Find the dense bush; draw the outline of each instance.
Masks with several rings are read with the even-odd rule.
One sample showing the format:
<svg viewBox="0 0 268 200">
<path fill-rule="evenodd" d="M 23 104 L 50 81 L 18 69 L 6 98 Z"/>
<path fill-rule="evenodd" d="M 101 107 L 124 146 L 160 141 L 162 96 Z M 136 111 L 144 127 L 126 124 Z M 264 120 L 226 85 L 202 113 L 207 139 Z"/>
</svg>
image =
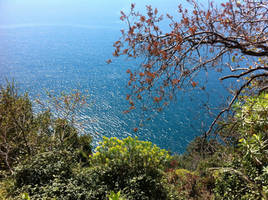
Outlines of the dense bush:
<svg viewBox="0 0 268 200">
<path fill-rule="evenodd" d="M 108 166 L 101 166 L 85 169 L 78 173 L 76 177 L 79 177 L 80 183 L 90 189 L 90 199 L 105 199 L 108 194 L 112 191 L 118 192 L 119 191 L 128 199 L 132 200 L 137 199 L 169 199 L 169 191 L 164 182 L 164 173 L 156 169 L 149 168 L 145 169 L 130 168 L 129 166 L 112 164 Z"/>
<path fill-rule="evenodd" d="M 254 134 L 252 137 L 245 139 L 241 139 L 239 149 L 237 153 L 232 155 L 234 156 L 232 162 L 226 164 L 224 168 L 219 169 L 215 175 L 216 179 L 216 184 L 215 193 L 218 199 L 264 199 L 268 197 L 268 152 L 267 150 L 268 144 L 267 140 L 265 140 L 259 135 Z"/>
<path fill-rule="evenodd" d="M 216 183 L 215 194 L 218 199 L 264 199 L 268 198 L 268 131 L 268 94 L 262 94 L 262 95 L 247 98 L 244 105 L 238 105 L 234 120 L 236 124 L 236 130 L 239 134 L 240 138 L 235 149 L 235 151 L 232 155 L 233 159 L 227 163 L 225 167 L 220 169 L 216 174 Z"/>
<path fill-rule="evenodd" d="M 115 138 L 104 138 L 100 145 L 96 148 L 96 152 L 91 157 L 91 162 L 94 167 L 91 172 L 93 176 L 95 176 L 94 180 L 96 188 L 96 192 L 99 191 L 98 198 L 102 199 L 106 196 L 108 191 L 120 191 L 129 199 L 167 199 L 171 198 L 169 191 L 165 183 L 164 174 L 163 170 L 171 157 L 167 151 L 160 148 L 150 142 L 140 141 L 135 138 L 128 137 L 122 140 Z M 103 189 L 101 191 L 97 188 Z"/>
<path fill-rule="evenodd" d="M 90 156 L 91 166 L 82 168 L 77 159 L 77 152 L 73 151 L 54 151 L 37 154 L 17 168 L 14 175 L 15 184 L 12 193 L 14 197 L 19 197 L 24 193 L 28 193 L 31 199 L 48 199 L 52 198 L 61 199 L 97 199 L 106 199 L 111 191 L 120 192 L 127 199 L 139 200 L 140 199 L 172 199 L 172 195 L 165 179 L 164 170 L 165 165 L 171 158 L 167 151 L 163 150 L 149 142 L 144 142 L 131 137 L 121 140 L 114 138 L 110 139 L 106 138 L 97 149 L 96 153 Z"/>
<path fill-rule="evenodd" d="M 15 174 L 14 175 L 16 183 L 15 186 L 16 188 L 20 188 L 26 185 L 37 186 L 43 185 L 49 183 L 55 176 L 59 176 L 64 179 L 70 178 L 72 171 L 72 165 L 74 161 L 73 155 L 68 152 L 56 152 L 50 151 L 52 152 L 47 152 L 38 154 L 16 168 Z"/>
<path fill-rule="evenodd" d="M 172 156 L 166 151 L 148 142 L 129 137 L 121 140 L 116 138 L 104 138 L 92 155 L 91 138 L 88 134 L 80 135 L 73 121 L 63 118 L 57 118 L 48 110 L 38 114 L 33 113 L 31 103 L 27 95 L 19 95 L 13 85 L 9 85 L 5 88 L 1 88 L 0 99 L 0 160 L 2 177 L 8 177 L 0 181 L 0 199 L 21 199 L 23 195 L 31 200 L 40 199 L 86 200 L 113 199 L 145 200 L 179 199 L 183 200 L 206 199 L 267 199 L 268 192 L 268 94 L 262 94 L 258 96 L 246 97 L 238 102 L 234 107 L 234 115 L 226 122 L 222 124 L 224 128 L 220 129 L 220 134 L 213 139 L 198 137 L 191 142 L 183 155 Z M 219 137 L 224 142 L 218 142 Z M 11 171 L 13 175 L 9 176 Z"/>
<path fill-rule="evenodd" d="M 150 142 L 145 141 L 141 141 L 136 138 L 128 137 L 122 140 L 114 137 L 110 138 L 103 137 L 103 140 L 96 149 L 96 151 L 91 157 L 91 162 L 95 165 L 108 165 L 113 163 L 118 164 L 123 164 L 128 165 L 132 167 L 144 167 L 142 168 L 150 167 L 158 169 L 164 169 L 166 165 L 171 158 L 168 151 L 161 149 L 155 145 Z"/>
<path fill-rule="evenodd" d="M 36 136 L 34 118 L 32 110 L 32 106 L 27 94 L 23 95 L 19 95 L 17 90 L 13 84 L 9 84 L 5 87 L 0 86 L 0 169 L 6 169 L 10 171 L 12 170 L 14 164 L 18 164 L 17 163 L 33 153 L 34 149 L 34 144 L 30 141 L 35 140 Z"/>
<path fill-rule="evenodd" d="M 88 159 L 86 159 L 91 152 L 91 138 L 88 134 L 79 135 L 76 127 L 75 129 L 75 123 L 70 123 L 67 118 L 59 118 L 52 113 L 49 109 L 46 109 L 42 112 L 34 114 L 32 104 L 27 94 L 19 94 L 18 90 L 12 83 L 7 83 L 6 87 L 0 86 L 0 179 L 2 174 L 5 174 L 5 171 L 12 172 L 15 166 L 21 162 L 39 153 L 60 150 L 64 150 L 80 152 L 79 157 L 80 161 L 87 162 Z"/>
<path fill-rule="evenodd" d="M 14 176 L 15 182 L 12 194 L 15 197 L 20 197 L 23 193 L 27 193 L 32 200 L 37 199 L 52 199 L 52 198 L 68 200 L 75 199 L 89 199 L 90 195 L 90 189 L 83 186 L 87 179 L 83 176 L 83 182 L 81 183 L 77 177 L 79 177 L 72 170 L 77 167 L 77 155 L 71 152 L 65 151 L 52 151 L 49 152 L 38 154 L 31 159 L 16 168 Z"/>
<path fill-rule="evenodd" d="M 189 144 L 186 151 L 183 155 L 176 156 L 176 167 L 197 171 L 192 172 L 181 169 L 172 169 L 167 172 L 168 176 L 168 180 L 171 185 L 174 185 L 179 194 L 179 199 L 208 199 L 212 198 L 221 199 L 268 199 L 268 165 L 267 167 L 268 159 L 268 94 L 262 94 L 258 96 L 245 97 L 238 102 L 234 107 L 234 111 L 235 115 L 226 122 L 221 124 L 223 128 L 219 137 L 224 142 L 220 143 L 215 140 L 208 140 L 198 137 Z"/>
<path fill-rule="evenodd" d="M 177 199 L 181 200 L 200 199 L 213 199 L 212 191 L 210 187 L 212 186 L 213 188 L 213 184 L 214 180 L 209 177 L 202 177 L 197 173 L 199 172 L 192 172 L 185 169 L 177 169 L 175 170 L 171 170 L 167 172 L 168 180 L 169 185 L 174 187 L 174 188 L 178 194 L 178 195 Z"/>
<path fill-rule="evenodd" d="M 216 158 L 221 156 L 216 154 L 220 151 L 218 150 L 224 147 L 217 141 L 218 140 L 212 138 L 212 139 L 205 138 L 201 136 L 198 136 L 191 141 L 187 147 L 185 153 L 181 155 L 178 155 L 174 158 L 177 158 L 179 168 L 184 168 L 190 170 L 196 170 L 200 164 L 201 163 L 202 163 L 206 160 L 210 159 L 214 157 L 213 159 L 218 159 Z"/>
</svg>

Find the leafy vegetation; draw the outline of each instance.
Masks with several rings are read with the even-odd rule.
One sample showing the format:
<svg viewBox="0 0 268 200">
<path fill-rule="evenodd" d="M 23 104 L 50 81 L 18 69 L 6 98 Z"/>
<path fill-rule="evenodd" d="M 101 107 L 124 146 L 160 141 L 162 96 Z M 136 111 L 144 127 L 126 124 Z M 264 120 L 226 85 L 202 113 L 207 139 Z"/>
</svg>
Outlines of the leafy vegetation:
<svg viewBox="0 0 268 200">
<path fill-rule="evenodd" d="M 96 185 L 105 185 L 107 190 L 120 191 L 125 195 L 127 199 L 169 199 L 169 191 L 165 184 L 164 175 L 164 170 L 171 157 L 167 151 L 160 148 L 150 142 L 140 141 L 136 138 L 129 137 L 122 140 L 115 138 L 104 138 L 100 145 L 96 148 L 96 152 L 91 157 L 91 162 L 95 168 L 94 170 L 97 174 L 96 181 Z M 100 199 L 104 199 L 107 194 L 105 192 Z"/>
<path fill-rule="evenodd" d="M 136 138 L 128 137 L 122 140 L 120 140 L 114 137 L 110 138 L 103 137 L 103 140 L 96 149 L 96 151 L 91 157 L 91 162 L 95 165 L 109 165 L 112 163 L 127 165 L 130 167 L 154 168 L 159 169 L 164 169 L 171 157 L 167 151 L 160 148 L 150 142 L 140 141 Z"/>
<path fill-rule="evenodd" d="M 117 138 L 104 138 L 92 154 L 91 149 L 91 137 L 87 135 L 80 135 L 77 129 L 69 124 L 68 120 L 60 118 L 54 118 L 52 113 L 47 110 L 39 114 L 33 114 L 31 103 L 27 95 L 19 95 L 14 86 L 9 84 L 1 90 L 0 107 L 4 113 L 1 117 L 1 161 L 2 165 L 1 170 L 2 177 L 0 194 L 2 199 L 109 199 L 223 199 L 266 199 L 268 192 L 268 140 L 267 136 L 268 118 L 268 94 L 264 92 L 259 95 L 243 96 L 233 107 L 234 115 L 226 121 L 219 124 L 221 128 L 217 137 L 209 139 L 198 137 L 190 143 L 185 153 L 181 155 L 172 155 L 168 152 L 147 141 L 140 141 L 136 138 L 127 137 L 121 140 Z M 4 157 L 5 147 L 12 147 L 13 152 Z M 18 122 L 29 131 L 25 132 L 17 127 Z M 16 158 L 16 162 L 7 162 L 4 158 L 9 158 L 11 161 Z M 20 140 L 24 136 L 26 144 Z M 22 116 L 29 116 L 22 118 L 27 120 L 20 120 Z"/>
<path fill-rule="evenodd" d="M 202 69 L 207 70 L 207 65 L 219 69 L 218 63 L 226 55 L 230 56 L 231 62 L 227 64 L 231 72 L 238 72 L 221 78 L 223 80 L 231 78 L 242 79 L 243 83 L 238 88 L 228 106 L 221 111 L 205 134 L 194 139 L 182 155 L 173 155 L 149 142 L 129 137 L 122 139 L 104 137 L 92 154 L 91 135 L 83 134 L 76 123 L 76 114 L 81 106 L 85 105 L 85 99 L 78 91 L 69 95 L 63 94 L 58 98 L 50 94 L 51 101 L 49 105 L 37 102 L 44 107 L 40 113 L 34 113 L 32 103 L 27 94 L 20 94 L 14 84 L 8 84 L 0 87 L 0 199 L 30 199 L 97 200 L 101 199 L 118 200 L 150 200 L 176 199 L 183 200 L 206 199 L 247 200 L 268 199 L 268 120 L 267 65 L 267 3 L 245 0 L 241 2 L 233 0 L 221 5 L 221 9 L 217 8 L 212 2 L 206 12 L 196 2 L 192 0 L 193 9 L 190 17 L 188 11 L 179 6 L 179 12 L 182 16 L 181 22 L 174 21 L 172 16 L 167 16 L 171 21 L 171 33 L 164 34 L 156 24 L 162 20 L 158 15 L 158 10 L 147 6 L 147 17 L 135 11 L 133 4 L 129 16 L 122 12 L 121 20 L 128 22 L 128 32 L 122 31 L 123 37 L 115 43 L 115 57 L 123 54 L 129 57 L 143 56 L 146 58 L 139 71 L 132 72 L 128 70 L 132 92 L 127 98 L 131 106 L 129 110 L 134 109 L 134 100 L 141 100 L 145 97 L 150 98 L 160 107 L 167 105 L 167 98 L 171 100 L 177 89 L 189 87 L 198 87 L 198 83 L 193 80 L 196 74 Z M 231 110 L 231 114 L 226 119 L 219 121 L 221 114 Z M 251 61 L 242 68 L 238 65 L 238 61 Z M 204 58 L 201 53 L 207 48 L 211 54 Z M 211 134 L 212 127 L 218 123 L 214 138 Z M 132 18 L 139 20 L 132 22 Z"/>
<path fill-rule="evenodd" d="M 236 150 L 231 161 L 226 164 L 227 165 L 218 171 L 216 186 L 215 190 L 217 198 L 232 199 L 264 199 L 268 197 L 268 189 L 267 191 L 268 181 L 267 171 L 268 163 L 268 134 L 267 130 L 268 124 L 268 94 L 264 93 L 256 97 L 248 97 L 244 105 L 236 104 L 236 109 L 237 111 L 234 117 L 234 122 L 236 126 L 235 130 L 239 135 L 239 139 L 237 142 Z"/>
<path fill-rule="evenodd" d="M 18 92 L 13 85 L 9 85 L 5 88 L 1 87 L 0 90 L 0 134 L 1 138 L 0 143 L 0 165 L 2 169 L 7 169 L 10 171 L 12 171 L 13 166 L 22 160 L 31 155 L 36 151 L 36 147 L 34 143 L 30 142 L 31 141 L 37 140 L 36 129 L 36 121 L 33 115 L 32 109 L 32 105 L 27 95 L 27 92 L 24 96 L 18 94 Z"/>
<path fill-rule="evenodd" d="M 91 154 L 91 137 L 88 135 L 78 135 L 78 131 L 67 119 L 55 117 L 48 109 L 38 114 L 34 114 L 31 101 L 29 99 L 27 93 L 23 95 L 19 95 L 18 91 L 13 82 L 13 84 L 8 83 L 6 87 L 1 86 L 0 91 L 0 137 L 0 167 L 9 173 L 13 173 L 14 167 L 25 160 L 39 153 L 56 150 L 80 151 L 80 159 L 84 159 L 83 152 L 87 154 Z"/>
<path fill-rule="evenodd" d="M 1 194 L 4 198 L 17 199 L 23 198 L 38 199 L 107 199 L 109 194 L 111 198 L 117 198 L 120 191 L 126 199 L 169 199 L 170 195 L 170 191 L 166 184 L 164 171 L 171 157 L 167 151 L 160 148 L 150 142 L 140 141 L 136 138 L 129 137 L 122 140 L 115 138 L 104 138 L 102 143 L 96 148 L 95 153 L 91 155 L 91 138 L 87 135 L 79 135 L 77 129 L 69 123 L 68 119 L 55 118 L 51 112 L 47 110 L 39 114 L 33 114 L 32 107 L 30 101 L 27 95 L 20 95 L 17 93 L 10 93 L 10 91 L 17 91 L 13 85 L 8 84 L 6 88 L 2 88 L 3 101 L 1 101 L 1 105 L 6 110 L 10 110 L 14 108 L 14 104 L 9 104 L 6 99 L 21 103 L 21 115 L 25 115 L 24 111 L 31 116 L 31 120 L 29 124 L 34 125 L 29 128 L 31 136 L 26 138 L 27 144 L 31 144 L 31 152 L 23 157 L 17 162 L 12 164 L 12 168 L 1 168 L 1 172 L 6 178 L 3 177 L 3 184 L 10 182 L 3 187 Z M 11 143 L 20 152 L 24 152 L 25 146 L 20 143 Z M 10 144 L 1 140 L 3 145 L 10 145 Z M 13 122 L 9 124 L 4 123 L 0 126 L 8 125 L 11 126 Z M 12 135 L 20 134 L 14 131 Z M 115 191 L 113 196 L 111 191 Z M 13 120 L 19 120 L 14 117 Z"/>
</svg>

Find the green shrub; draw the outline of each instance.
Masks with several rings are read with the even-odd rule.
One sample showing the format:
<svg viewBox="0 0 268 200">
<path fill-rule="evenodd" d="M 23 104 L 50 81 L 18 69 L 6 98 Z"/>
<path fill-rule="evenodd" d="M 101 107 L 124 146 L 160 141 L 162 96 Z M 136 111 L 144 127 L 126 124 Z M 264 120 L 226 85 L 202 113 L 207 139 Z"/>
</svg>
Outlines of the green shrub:
<svg viewBox="0 0 268 200">
<path fill-rule="evenodd" d="M 84 180 L 80 179 L 74 172 L 73 170 L 78 167 L 78 171 L 82 170 L 78 166 L 77 158 L 77 154 L 67 151 L 53 151 L 35 155 L 33 158 L 22 164 L 17 167 L 14 176 L 15 183 L 13 189 L 11 193 L 15 198 L 19 198 L 22 194 L 26 193 L 30 195 L 31 200 L 40 199 L 61 199 L 65 200 L 80 199 L 90 199 L 91 194 L 90 192 L 90 188 L 86 187 L 85 182 L 87 185 L 87 177 L 83 177 Z"/>
<path fill-rule="evenodd" d="M 6 87 L 0 86 L 0 165 L 0 176 L 7 171 L 11 174 L 15 166 L 26 159 L 40 153 L 51 151 L 66 150 L 74 152 L 79 152 L 79 160 L 85 163 L 88 162 L 88 155 L 91 154 L 91 138 L 88 134 L 79 135 L 75 121 L 68 120 L 68 113 L 72 113 L 72 118 L 79 108 L 77 105 L 82 104 L 83 98 L 80 98 L 79 94 L 76 95 L 72 94 L 70 98 L 66 94 L 64 99 L 57 100 L 58 104 L 61 100 L 69 106 L 62 106 L 66 114 L 64 119 L 55 116 L 51 113 L 49 108 L 44 108 L 43 112 L 36 114 L 33 113 L 32 104 L 27 94 L 20 94 L 14 84 L 7 83 Z M 68 99 L 72 102 L 70 103 L 67 99 Z"/>
<path fill-rule="evenodd" d="M 204 162 L 204 160 L 210 159 L 213 157 L 217 158 L 217 156 L 213 154 L 218 154 L 220 149 L 222 149 L 222 145 L 215 139 L 211 139 L 205 138 L 201 136 L 197 136 L 199 137 L 194 138 L 194 140 L 189 143 L 184 154 L 175 156 L 177 160 L 177 167 L 182 168 L 184 168 L 190 170 L 196 170 L 200 164 L 200 162 Z"/>
<path fill-rule="evenodd" d="M 91 157 L 91 164 L 95 166 L 91 171 L 91 177 L 93 177 L 92 188 L 96 187 L 95 194 L 97 199 L 104 199 L 108 194 L 107 192 L 112 191 L 116 192 L 121 191 L 124 196 L 131 200 L 148 199 L 170 199 L 169 190 L 165 183 L 163 170 L 171 157 L 167 151 L 161 149 L 150 142 L 140 141 L 135 138 L 128 137 L 122 140 L 115 138 L 104 138 L 100 145 L 96 148 L 96 152 Z"/>
<path fill-rule="evenodd" d="M 91 194 L 89 199 L 105 199 L 111 190 L 112 191 L 119 192 L 120 190 L 123 196 L 130 200 L 149 199 L 169 199 L 169 191 L 165 184 L 164 176 L 163 172 L 156 169 L 148 168 L 131 168 L 127 165 L 118 164 L 114 164 L 107 166 L 98 166 L 82 170 L 77 175 L 80 184 L 84 185 L 85 187 L 89 188 Z"/>
<path fill-rule="evenodd" d="M 20 95 L 14 85 L 15 84 L 7 84 L 7 86 L 5 87 L 0 86 L 0 150 L 0 169 L 12 171 L 14 165 L 24 159 L 28 156 L 33 154 L 34 150 L 34 145 L 31 141 L 36 138 L 34 118 L 32 110 L 32 106 L 27 94 Z"/>
<path fill-rule="evenodd" d="M 69 200 L 83 200 L 87 199 L 91 200 L 91 190 L 87 188 L 83 187 L 83 185 L 79 185 L 76 179 L 75 178 L 71 178 L 64 180 L 59 177 L 55 177 L 49 184 L 43 185 L 37 188 L 30 188 L 30 190 L 31 194 L 29 195 L 31 200 L 47 199 L 54 200 L 52 199 Z"/>
<path fill-rule="evenodd" d="M 174 188 L 178 194 L 178 198 L 176 198 L 182 200 L 199 199 L 208 199 L 206 200 L 213 199 L 213 197 L 212 192 L 210 184 L 214 182 L 211 178 L 212 177 L 200 177 L 198 173 L 199 172 L 192 172 L 185 169 L 178 169 L 174 170 L 170 170 L 167 174 L 168 178 L 168 183 L 172 186 L 174 186 Z"/>
<path fill-rule="evenodd" d="M 241 104 L 239 101 L 235 106 L 236 115 L 235 113 L 235 119 L 238 125 L 238 129 L 242 136 L 250 135 L 254 134 L 261 133 L 266 136 L 266 139 L 268 139 L 267 132 L 268 134 L 268 94 L 263 93 L 259 96 L 247 97 L 244 104 Z"/>
<path fill-rule="evenodd" d="M 216 178 L 216 186 L 215 191 L 217 199 L 243 199 L 247 200 L 254 199 L 264 199 L 268 197 L 268 192 L 267 188 L 268 186 L 268 167 L 267 163 L 268 159 L 268 140 L 264 140 L 260 135 L 254 135 L 253 136 L 241 139 L 237 155 L 234 154 L 234 158 L 232 162 L 228 165 L 218 171 Z"/>
<path fill-rule="evenodd" d="M 13 187 L 14 182 L 13 181 L 11 178 L 5 178 L 7 179 L 0 180 L 0 200 L 9 200 L 12 198 L 9 195 L 9 191 L 10 193 L 9 189 L 12 187 Z"/>
<path fill-rule="evenodd" d="M 123 141 L 114 138 L 104 140 L 102 145 L 97 149 L 102 150 L 103 157 L 97 152 L 90 157 L 91 167 L 86 167 L 82 168 L 78 163 L 76 151 L 54 151 L 38 154 L 28 161 L 17 167 L 14 175 L 15 183 L 12 193 L 15 199 L 25 193 L 29 194 L 31 200 L 40 199 L 53 199 L 53 198 L 66 200 L 77 199 L 87 199 L 91 200 L 106 199 L 111 191 L 117 192 L 121 191 L 121 195 L 131 200 L 148 199 L 171 199 L 170 191 L 166 184 L 163 171 L 165 164 L 171 157 L 168 152 L 157 147 L 148 142 L 144 142 L 131 138 L 127 138 Z M 121 149 L 129 145 L 130 152 L 122 151 L 120 154 L 115 153 L 114 149 Z M 151 159 L 147 161 L 148 155 L 152 155 Z"/>
<path fill-rule="evenodd" d="M 236 126 L 236 131 L 239 132 L 239 139 L 235 148 L 235 152 L 233 154 L 233 159 L 227 163 L 225 167 L 219 168 L 215 176 L 216 178 L 216 183 L 215 192 L 217 199 L 264 199 L 268 198 L 268 175 L 267 171 L 268 167 L 268 104 L 268 94 L 262 94 L 262 95 L 247 98 L 244 104 L 242 105 L 238 103 L 236 109 L 237 111 L 234 117 L 234 119 Z M 238 109 L 240 105 L 242 109 Z"/>
<path fill-rule="evenodd" d="M 24 163 L 17 167 L 14 175 L 15 179 L 15 187 L 20 188 L 26 186 L 26 185 L 36 187 L 34 186 L 39 186 L 47 184 L 56 177 L 60 177 L 63 179 L 67 179 L 71 177 L 72 172 L 71 168 L 73 164 L 74 159 L 72 154 L 68 152 L 55 152 L 47 152 L 38 154 Z"/>
<path fill-rule="evenodd" d="M 168 151 L 161 149 L 155 145 L 150 142 L 144 141 L 140 141 L 136 138 L 128 137 L 122 140 L 114 137 L 110 138 L 103 137 L 103 140 L 97 148 L 95 153 L 91 157 L 91 162 L 95 165 L 104 165 L 117 164 L 128 165 L 132 167 L 144 167 L 142 168 L 150 167 L 158 169 L 164 169 L 171 157 L 168 152 Z"/>
<path fill-rule="evenodd" d="M 121 194 L 120 191 L 116 193 L 112 191 L 111 192 L 108 196 L 109 200 L 125 200 L 122 196 L 121 198 Z"/>
</svg>

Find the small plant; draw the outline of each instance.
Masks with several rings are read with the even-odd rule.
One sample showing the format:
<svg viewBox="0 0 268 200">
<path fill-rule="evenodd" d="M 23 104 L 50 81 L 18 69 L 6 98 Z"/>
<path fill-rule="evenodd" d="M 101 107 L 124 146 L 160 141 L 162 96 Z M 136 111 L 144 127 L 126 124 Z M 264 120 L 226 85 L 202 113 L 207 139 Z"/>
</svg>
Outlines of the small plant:
<svg viewBox="0 0 268 200">
<path fill-rule="evenodd" d="M 120 191 L 116 193 L 114 191 L 110 191 L 112 192 L 108 195 L 109 200 L 125 200 L 125 198 L 121 197 L 121 195 Z"/>
<path fill-rule="evenodd" d="M 22 200 L 30 200 L 30 197 L 28 193 L 23 193 L 22 196 Z"/>
</svg>

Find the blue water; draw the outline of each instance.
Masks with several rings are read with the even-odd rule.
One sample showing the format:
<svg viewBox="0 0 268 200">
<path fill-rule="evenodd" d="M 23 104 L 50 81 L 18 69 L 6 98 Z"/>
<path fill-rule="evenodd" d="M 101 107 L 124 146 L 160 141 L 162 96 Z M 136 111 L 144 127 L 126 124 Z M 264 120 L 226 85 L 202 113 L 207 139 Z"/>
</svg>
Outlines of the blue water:
<svg viewBox="0 0 268 200">
<path fill-rule="evenodd" d="M 83 92 L 89 91 L 90 97 L 90 106 L 80 112 L 80 116 L 84 121 L 85 130 L 93 136 L 95 145 L 104 136 L 115 136 L 121 138 L 128 136 L 137 136 L 143 140 L 149 140 L 163 148 L 176 152 L 183 152 L 189 141 L 206 130 L 207 126 L 211 123 L 212 118 L 203 107 L 208 100 L 211 105 L 217 105 L 225 95 L 223 88 L 217 80 L 217 74 L 215 73 L 207 77 L 209 81 L 207 85 L 207 93 L 197 90 L 186 93 L 179 94 L 177 100 L 161 113 L 143 113 L 139 110 L 126 114 L 122 114 L 129 106 L 125 98 L 129 91 L 126 86 L 128 77 L 125 71 L 129 68 L 134 68 L 138 66 L 138 61 L 130 61 L 124 58 L 114 59 L 109 66 L 105 61 L 112 57 L 113 48 L 112 43 L 118 39 L 121 25 L 117 21 L 118 14 L 116 14 L 121 5 L 113 5 L 113 9 L 98 18 L 99 24 L 93 18 L 98 15 L 96 11 L 88 13 L 89 21 L 85 20 L 87 7 L 76 5 L 81 12 L 65 14 L 61 13 L 64 9 L 52 4 L 45 4 L 48 8 L 42 10 L 45 5 L 39 5 L 33 1 L 25 0 L 25 4 L 20 1 L 9 2 L 0 0 L 0 84 L 5 82 L 5 78 L 14 79 L 23 91 L 28 91 L 33 100 L 40 94 L 43 99 L 46 90 L 59 94 L 62 91 L 69 91 L 73 89 L 78 89 Z M 143 126 L 139 128 L 138 132 L 134 132 L 133 128 L 138 127 L 142 120 L 150 115 L 153 119 L 143 122 Z M 67 10 L 71 10 L 71 1 L 67 1 Z M 44 17 L 46 9 L 50 11 L 49 16 Z M 28 13 L 29 5 L 35 9 Z M 58 8 L 58 10 L 51 11 L 51 8 Z M 95 8 L 104 9 L 98 7 L 96 2 Z M 77 18 L 70 18 L 73 14 Z M 203 78 L 200 82 L 205 81 Z M 79 2 L 87 2 L 80 0 Z"/>
</svg>

